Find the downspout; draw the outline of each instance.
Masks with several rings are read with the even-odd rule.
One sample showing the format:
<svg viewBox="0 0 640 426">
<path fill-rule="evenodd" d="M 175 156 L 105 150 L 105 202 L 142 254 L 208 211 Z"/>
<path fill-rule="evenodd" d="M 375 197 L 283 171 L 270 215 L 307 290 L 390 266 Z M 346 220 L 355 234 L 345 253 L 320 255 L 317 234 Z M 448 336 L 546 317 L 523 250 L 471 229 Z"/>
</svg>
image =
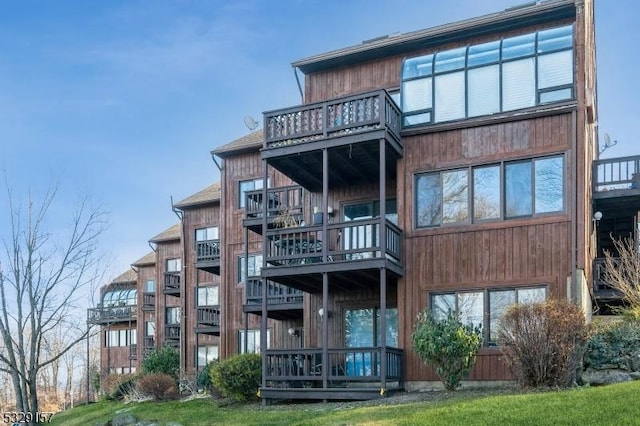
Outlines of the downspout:
<svg viewBox="0 0 640 426">
<path fill-rule="evenodd" d="M 180 348 L 180 378 L 184 377 L 187 362 L 186 357 L 186 326 L 187 318 L 186 314 L 188 305 L 187 301 L 186 280 L 187 275 L 186 271 L 188 267 L 186 260 L 187 251 L 185 237 L 185 224 L 183 220 L 184 215 L 182 211 L 175 207 L 172 195 L 171 197 L 171 206 L 173 211 L 181 222 L 181 231 L 182 253 L 184 260 L 181 270 L 181 283 L 180 287 L 181 309 L 180 332 L 179 342 Z"/>
<path fill-rule="evenodd" d="M 301 83 L 299 78 L 298 71 L 297 73 L 298 69 L 299 68 L 295 67 L 293 69 L 297 84 L 301 98 L 301 103 L 304 104 L 304 94 Z"/>
<path fill-rule="evenodd" d="M 222 167 L 221 166 L 217 161 L 213 152 L 211 152 L 211 156 L 212 160 L 217 167 L 220 172 L 222 171 Z"/>
</svg>

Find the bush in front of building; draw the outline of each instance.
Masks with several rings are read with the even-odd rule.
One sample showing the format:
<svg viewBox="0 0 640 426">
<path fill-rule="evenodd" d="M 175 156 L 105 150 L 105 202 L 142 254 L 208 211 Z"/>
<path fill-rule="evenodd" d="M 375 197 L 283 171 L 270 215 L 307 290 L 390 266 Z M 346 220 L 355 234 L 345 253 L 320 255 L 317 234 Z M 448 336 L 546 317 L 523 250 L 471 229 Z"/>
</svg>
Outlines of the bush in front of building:
<svg viewBox="0 0 640 426">
<path fill-rule="evenodd" d="M 144 374 L 166 374 L 176 379 L 178 378 L 180 363 L 180 354 L 176 349 L 170 346 L 162 346 L 164 347 L 154 349 L 145 355 L 142 365 L 142 370 Z"/>
<path fill-rule="evenodd" d="M 594 328 L 590 336 L 584 359 L 585 368 L 600 369 L 617 369 L 627 371 L 640 371 L 640 321 L 626 318 L 622 320 L 597 324 Z"/>
<path fill-rule="evenodd" d="M 102 379 L 101 384 L 101 389 L 103 397 L 108 400 L 122 400 L 135 389 L 136 386 L 137 374 L 109 374 Z"/>
<path fill-rule="evenodd" d="M 479 327 L 462 323 L 454 312 L 450 311 L 445 319 L 436 319 L 430 312 L 425 310 L 418 315 L 414 330 L 411 337 L 414 349 L 420 358 L 428 365 L 434 365 L 436 373 L 447 390 L 456 390 L 461 384 L 462 377 L 466 376 L 475 363 L 476 357 L 482 343 L 481 331 Z"/>
<path fill-rule="evenodd" d="M 178 399 L 179 395 L 175 378 L 167 374 L 161 373 L 153 373 L 151 374 L 146 374 L 140 377 L 138 381 L 138 390 L 143 394 L 159 401 L 165 401 Z"/>
<path fill-rule="evenodd" d="M 262 378 L 262 365 L 261 356 L 257 354 L 244 353 L 227 359 L 223 361 L 210 364 L 210 375 L 213 386 L 220 390 L 222 396 L 229 397 L 239 401 L 245 401 L 257 399 L 258 391 Z"/>
<path fill-rule="evenodd" d="M 544 302 L 517 304 L 510 307 L 500 321 L 498 333 L 498 341 L 505 360 L 515 378 L 523 387 L 568 387 L 576 382 L 578 370 L 581 366 L 588 332 L 584 314 L 580 307 L 566 300 L 550 299 Z"/>
</svg>

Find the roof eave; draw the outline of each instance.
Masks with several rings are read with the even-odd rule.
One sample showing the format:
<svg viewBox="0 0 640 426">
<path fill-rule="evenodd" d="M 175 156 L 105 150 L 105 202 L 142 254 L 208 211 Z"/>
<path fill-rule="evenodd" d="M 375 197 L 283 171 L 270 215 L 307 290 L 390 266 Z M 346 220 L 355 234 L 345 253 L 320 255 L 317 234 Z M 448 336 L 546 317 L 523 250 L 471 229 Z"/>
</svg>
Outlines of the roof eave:
<svg viewBox="0 0 640 426">
<path fill-rule="evenodd" d="M 463 40 L 487 34 L 491 34 L 574 17 L 576 9 L 574 0 L 558 0 L 532 5 L 527 7 L 508 9 L 504 11 L 400 35 L 381 38 L 370 42 L 309 57 L 292 63 L 293 67 L 300 69 L 304 74 L 308 74 L 383 57 L 392 56 L 410 52 L 425 48 Z"/>
</svg>

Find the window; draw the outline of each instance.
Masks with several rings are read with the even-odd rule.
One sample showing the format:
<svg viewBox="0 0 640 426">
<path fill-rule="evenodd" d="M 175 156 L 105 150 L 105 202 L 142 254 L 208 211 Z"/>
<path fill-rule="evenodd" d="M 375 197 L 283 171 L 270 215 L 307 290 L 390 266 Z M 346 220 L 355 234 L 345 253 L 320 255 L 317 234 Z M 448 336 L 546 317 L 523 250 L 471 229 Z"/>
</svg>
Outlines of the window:
<svg viewBox="0 0 640 426">
<path fill-rule="evenodd" d="M 435 318 L 444 319 L 450 310 L 458 313 L 462 323 L 480 327 L 488 344 L 495 344 L 500 320 L 510 306 L 516 303 L 533 303 L 545 301 L 546 295 L 546 287 L 533 287 L 513 288 L 478 291 L 465 291 L 437 294 L 432 294 L 430 300 L 430 309 Z M 484 315 L 487 310 L 489 315 Z"/>
<path fill-rule="evenodd" d="M 156 284 L 154 279 L 147 279 L 144 286 L 144 292 L 147 293 L 155 293 L 155 288 Z"/>
<path fill-rule="evenodd" d="M 197 351 L 197 368 L 202 368 L 206 366 L 210 362 L 219 359 L 219 349 L 217 345 L 209 345 L 205 346 L 198 346 Z"/>
<path fill-rule="evenodd" d="M 403 126 L 410 126 L 443 122 L 525 108 L 545 103 L 573 99 L 574 68 L 573 63 L 573 26 L 560 27 L 470 46 L 446 50 L 423 56 L 405 59 L 402 70 L 401 100 L 403 115 Z"/>
<path fill-rule="evenodd" d="M 145 337 L 151 337 L 155 336 L 155 334 L 156 326 L 155 321 L 145 321 L 144 327 L 145 327 L 144 333 Z"/>
<path fill-rule="evenodd" d="M 244 208 L 246 200 L 245 192 L 250 191 L 261 189 L 263 189 L 264 185 L 264 179 L 251 179 L 253 180 L 239 181 L 239 202 L 238 204 L 239 208 Z M 267 187 L 269 187 L 269 182 L 267 182 Z"/>
<path fill-rule="evenodd" d="M 207 286 L 205 287 L 197 287 L 197 302 L 198 306 L 215 306 L 219 305 L 219 286 Z"/>
<path fill-rule="evenodd" d="M 200 228 L 195 230 L 195 241 L 197 242 L 204 241 L 219 240 L 219 229 L 216 225 L 215 227 Z"/>
<path fill-rule="evenodd" d="M 137 304 L 137 289 L 123 289 L 121 290 L 115 290 L 109 291 L 104 294 L 102 298 L 102 303 L 103 307 L 128 306 L 133 306 Z"/>
<path fill-rule="evenodd" d="M 522 217 L 547 213 L 562 212 L 564 208 L 564 156 L 554 156 L 534 159 L 506 162 L 494 165 L 485 165 L 416 175 L 416 227 L 428 227 L 446 224 L 461 224 L 506 218 Z"/>
<path fill-rule="evenodd" d="M 260 329 L 255 329 L 253 330 L 248 330 L 246 337 L 247 337 L 246 348 L 245 345 L 245 330 L 240 330 L 238 334 L 239 343 L 238 345 L 240 353 L 260 353 Z M 267 330 L 267 350 L 270 346 L 270 332 L 271 331 Z"/>
<path fill-rule="evenodd" d="M 166 271 L 169 272 L 177 272 L 181 271 L 181 259 L 179 258 L 174 258 L 172 259 L 167 259 L 166 262 Z"/>
<path fill-rule="evenodd" d="M 173 325 L 180 324 L 181 317 L 180 312 L 181 314 L 180 307 L 169 307 L 167 308 L 166 309 L 166 324 L 167 324 Z"/>
<path fill-rule="evenodd" d="M 247 258 L 247 262 L 245 264 L 245 256 L 238 256 L 238 282 L 245 282 L 247 278 L 251 278 L 260 277 L 262 265 L 263 265 L 263 254 L 249 254 Z M 245 270 L 246 264 L 248 267 L 248 275 Z"/>
<path fill-rule="evenodd" d="M 137 338 L 136 329 L 123 329 L 119 330 L 109 330 L 105 331 L 105 347 L 122 347 L 131 345 L 135 345 L 137 342 Z"/>
</svg>

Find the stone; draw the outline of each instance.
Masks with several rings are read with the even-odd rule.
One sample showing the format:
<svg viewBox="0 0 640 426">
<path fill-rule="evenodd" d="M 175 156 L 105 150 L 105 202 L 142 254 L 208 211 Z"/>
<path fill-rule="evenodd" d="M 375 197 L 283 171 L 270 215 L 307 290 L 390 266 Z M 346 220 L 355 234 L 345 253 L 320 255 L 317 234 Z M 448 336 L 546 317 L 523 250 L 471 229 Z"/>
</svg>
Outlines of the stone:
<svg viewBox="0 0 640 426">
<path fill-rule="evenodd" d="M 595 370 L 589 368 L 583 372 L 581 379 L 585 383 L 589 384 L 593 386 L 600 385 L 605 385 L 624 382 L 632 380 L 630 374 L 624 371 L 618 370 Z"/>
<path fill-rule="evenodd" d="M 111 424 L 113 426 L 128 426 L 135 425 L 137 422 L 137 418 L 130 413 L 119 413 L 121 414 L 116 414 L 113 418 Z"/>
</svg>

